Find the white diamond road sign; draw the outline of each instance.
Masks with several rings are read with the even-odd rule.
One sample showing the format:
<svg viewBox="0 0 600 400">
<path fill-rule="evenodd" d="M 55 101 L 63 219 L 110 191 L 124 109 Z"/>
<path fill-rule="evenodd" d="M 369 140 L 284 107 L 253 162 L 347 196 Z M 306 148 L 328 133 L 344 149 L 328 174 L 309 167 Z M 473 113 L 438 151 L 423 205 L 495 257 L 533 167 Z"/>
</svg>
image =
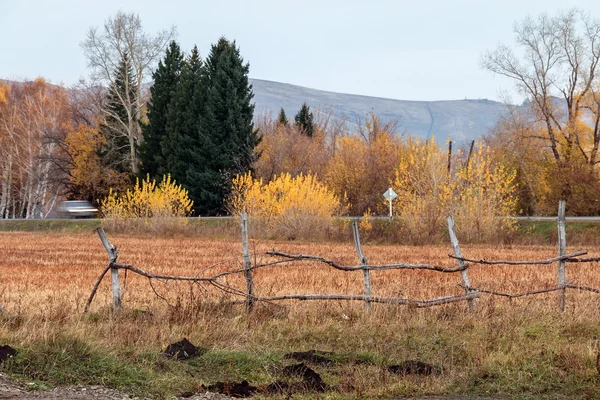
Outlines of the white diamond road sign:
<svg viewBox="0 0 600 400">
<path fill-rule="evenodd" d="M 398 196 L 392 188 L 389 188 L 383 195 L 385 199 L 391 202 L 392 201 Z"/>
</svg>

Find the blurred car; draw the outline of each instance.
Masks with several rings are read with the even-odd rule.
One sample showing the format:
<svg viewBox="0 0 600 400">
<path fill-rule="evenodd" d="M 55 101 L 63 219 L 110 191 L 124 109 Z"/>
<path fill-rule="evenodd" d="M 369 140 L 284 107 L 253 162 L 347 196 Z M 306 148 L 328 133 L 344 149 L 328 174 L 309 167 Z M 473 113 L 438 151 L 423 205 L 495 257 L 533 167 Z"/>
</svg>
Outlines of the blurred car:
<svg viewBox="0 0 600 400">
<path fill-rule="evenodd" d="M 94 207 L 90 201 L 82 200 L 71 200 L 61 202 L 58 211 L 61 218 L 92 218 L 97 215 L 98 209 Z"/>
</svg>

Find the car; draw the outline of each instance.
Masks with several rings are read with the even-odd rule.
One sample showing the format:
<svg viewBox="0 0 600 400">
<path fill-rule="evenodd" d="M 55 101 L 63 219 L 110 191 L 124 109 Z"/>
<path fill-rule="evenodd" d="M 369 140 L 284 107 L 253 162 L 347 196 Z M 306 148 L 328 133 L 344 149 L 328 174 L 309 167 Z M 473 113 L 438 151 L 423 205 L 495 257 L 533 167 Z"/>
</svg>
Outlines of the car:
<svg viewBox="0 0 600 400">
<path fill-rule="evenodd" d="M 58 209 L 59 215 L 63 218 L 94 218 L 97 214 L 98 210 L 90 201 L 84 200 L 69 200 L 61 202 L 61 203 Z"/>
</svg>

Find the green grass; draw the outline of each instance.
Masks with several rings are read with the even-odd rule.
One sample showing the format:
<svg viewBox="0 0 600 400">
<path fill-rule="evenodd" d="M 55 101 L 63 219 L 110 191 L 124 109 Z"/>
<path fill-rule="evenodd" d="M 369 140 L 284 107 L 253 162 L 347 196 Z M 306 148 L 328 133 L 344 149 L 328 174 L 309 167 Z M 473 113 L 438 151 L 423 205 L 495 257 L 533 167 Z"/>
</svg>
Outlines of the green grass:
<svg viewBox="0 0 600 400">
<path fill-rule="evenodd" d="M 476 314 L 468 314 L 463 307 L 445 307 L 435 310 L 402 310 L 380 307 L 371 315 L 355 314 L 352 321 L 343 320 L 332 308 L 315 315 L 297 318 L 284 317 L 270 318 L 238 312 L 166 326 L 160 321 L 149 321 L 141 328 L 127 315 L 115 319 L 102 311 L 99 320 L 77 315 L 71 319 L 77 331 L 67 327 L 32 338 L 27 322 L 18 328 L 0 325 L 2 342 L 12 344 L 20 353 L 2 365 L 2 370 L 29 382 L 34 381 L 37 389 L 62 385 L 103 385 L 137 396 L 163 399 L 185 391 L 198 392 L 202 386 L 218 381 L 237 382 L 246 379 L 254 386 L 263 387 L 276 380 L 290 379 L 282 374 L 283 367 L 297 362 L 283 358 L 287 352 L 314 349 L 333 352 L 331 365 L 311 365 L 333 389 L 326 394 L 298 393 L 293 398 L 363 399 L 429 395 L 495 396 L 512 399 L 595 399 L 600 393 L 600 377 L 595 365 L 600 324 L 594 315 L 585 316 L 573 310 L 563 314 L 552 311 L 531 310 L 526 313 L 504 306 L 497 308 L 481 304 Z M 164 334 L 176 341 L 188 330 L 191 342 L 207 349 L 200 357 L 187 361 L 169 360 L 160 354 L 161 346 L 137 336 L 138 344 L 129 343 L 128 333 L 136 329 L 151 335 Z M 444 370 L 441 376 L 397 376 L 388 372 L 386 367 L 409 359 L 419 360 L 440 366 Z"/>
<path fill-rule="evenodd" d="M 101 225 L 101 220 L 96 220 L 74 219 L 76 220 L 0 220 L 0 231 L 40 231 L 73 232 L 87 232 Z M 227 237 L 236 238 L 240 235 L 237 219 L 188 218 L 188 225 L 166 232 L 154 232 L 150 229 L 147 233 L 178 235 L 202 235 L 208 237 Z M 516 244 L 555 244 L 557 240 L 557 232 L 556 221 L 519 221 L 514 235 L 506 240 Z M 566 225 L 568 244 L 600 244 L 600 222 L 568 221 Z M 364 241 L 383 244 L 388 243 L 392 244 L 406 242 L 406 237 L 401 235 L 396 222 L 385 220 L 374 220 L 373 225 L 373 231 L 362 234 Z M 351 233 L 347 222 L 335 225 L 339 232 L 335 233 L 333 239 L 345 241 L 351 240 Z M 433 237 L 429 243 L 448 243 L 445 231 L 438 238 Z M 137 230 L 131 233 L 141 233 Z"/>
<path fill-rule="evenodd" d="M 0 219 L 0 231 L 24 231 L 28 232 L 35 231 L 54 231 L 75 232 L 88 231 L 100 226 L 101 220 L 74 219 L 70 220 L 4 220 Z"/>
</svg>

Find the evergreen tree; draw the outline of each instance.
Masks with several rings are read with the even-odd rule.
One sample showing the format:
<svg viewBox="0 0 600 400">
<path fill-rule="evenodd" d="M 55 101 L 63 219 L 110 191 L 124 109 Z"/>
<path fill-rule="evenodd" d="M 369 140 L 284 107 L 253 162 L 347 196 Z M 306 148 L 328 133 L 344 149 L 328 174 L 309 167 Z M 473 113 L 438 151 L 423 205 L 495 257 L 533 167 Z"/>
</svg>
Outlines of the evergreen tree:
<svg viewBox="0 0 600 400">
<path fill-rule="evenodd" d="M 157 70 L 153 74 L 153 85 L 151 89 L 151 98 L 147 108 L 147 113 L 148 123 L 142 126 L 144 140 L 140 150 L 140 157 L 142 165 L 141 169 L 143 177 L 148 174 L 160 181 L 161 176 L 159 170 L 164 173 L 166 169 L 165 159 L 162 152 L 162 142 L 166 135 L 168 109 L 176 89 L 184 62 L 181 50 L 177 42 L 172 41 L 167 49 L 163 60 L 159 62 Z"/>
<path fill-rule="evenodd" d="M 296 125 L 305 135 L 309 137 L 313 137 L 314 131 L 314 116 L 306 102 L 305 102 L 295 117 L 295 121 Z"/>
<path fill-rule="evenodd" d="M 108 89 L 106 104 L 103 110 L 105 117 L 99 128 L 99 132 L 106 141 L 99 152 L 103 165 L 119 172 L 125 172 L 135 175 L 138 147 L 133 133 L 136 129 L 135 124 L 139 123 L 135 118 L 138 114 L 134 99 L 137 89 L 137 83 L 133 74 L 132 67 L 127 53 L 124 53 L 115 73 L 115 80 Z"/>
<path fill-rule="evenodd" d="M 203 71 L 202 64 L 196 45 L 192 51 L 189 59 L 184 61 L 179 79 L 171 100 L 168 106 L 165 134 L 160 143 L 162 158 L 162 163 L 157 170 L 159 176 L 170 173 L 175 180 L 189 190 L 191 185 L 187 178 L 187 172 L 194 152 L 197 145 L 198 126 L 204 106 L 204 94 L 202 76 Z"/>
<path fill-rule="evenodd" d="M 283 107 L 281 107 L 277 120 L 277 123 L 283 126 L 287 126 L 289 122 L 286 115 L 285 111 Z"/>
<path fill-rule="evenodd" d="M 211 49 L 205 63 L 203 79 L 206 92 L 204 111 L 199 122 L 198 140 L 188 174 L 190 197 L 194 200 L 196 213 L 215 215 L 224 211 L 224 201 L 230 191 L 232 177 L 239 173 L 243 173 L 249 170 L 254 159 L 254 148 L 259 142 L 258 130 L 254 129 L 253 118 L 254 105 L 251 101 L 253 97 L 252 87 L 248 80 L 249 64 L 245 64 L 235 43 L 222 37 Z"/>
</svg>

